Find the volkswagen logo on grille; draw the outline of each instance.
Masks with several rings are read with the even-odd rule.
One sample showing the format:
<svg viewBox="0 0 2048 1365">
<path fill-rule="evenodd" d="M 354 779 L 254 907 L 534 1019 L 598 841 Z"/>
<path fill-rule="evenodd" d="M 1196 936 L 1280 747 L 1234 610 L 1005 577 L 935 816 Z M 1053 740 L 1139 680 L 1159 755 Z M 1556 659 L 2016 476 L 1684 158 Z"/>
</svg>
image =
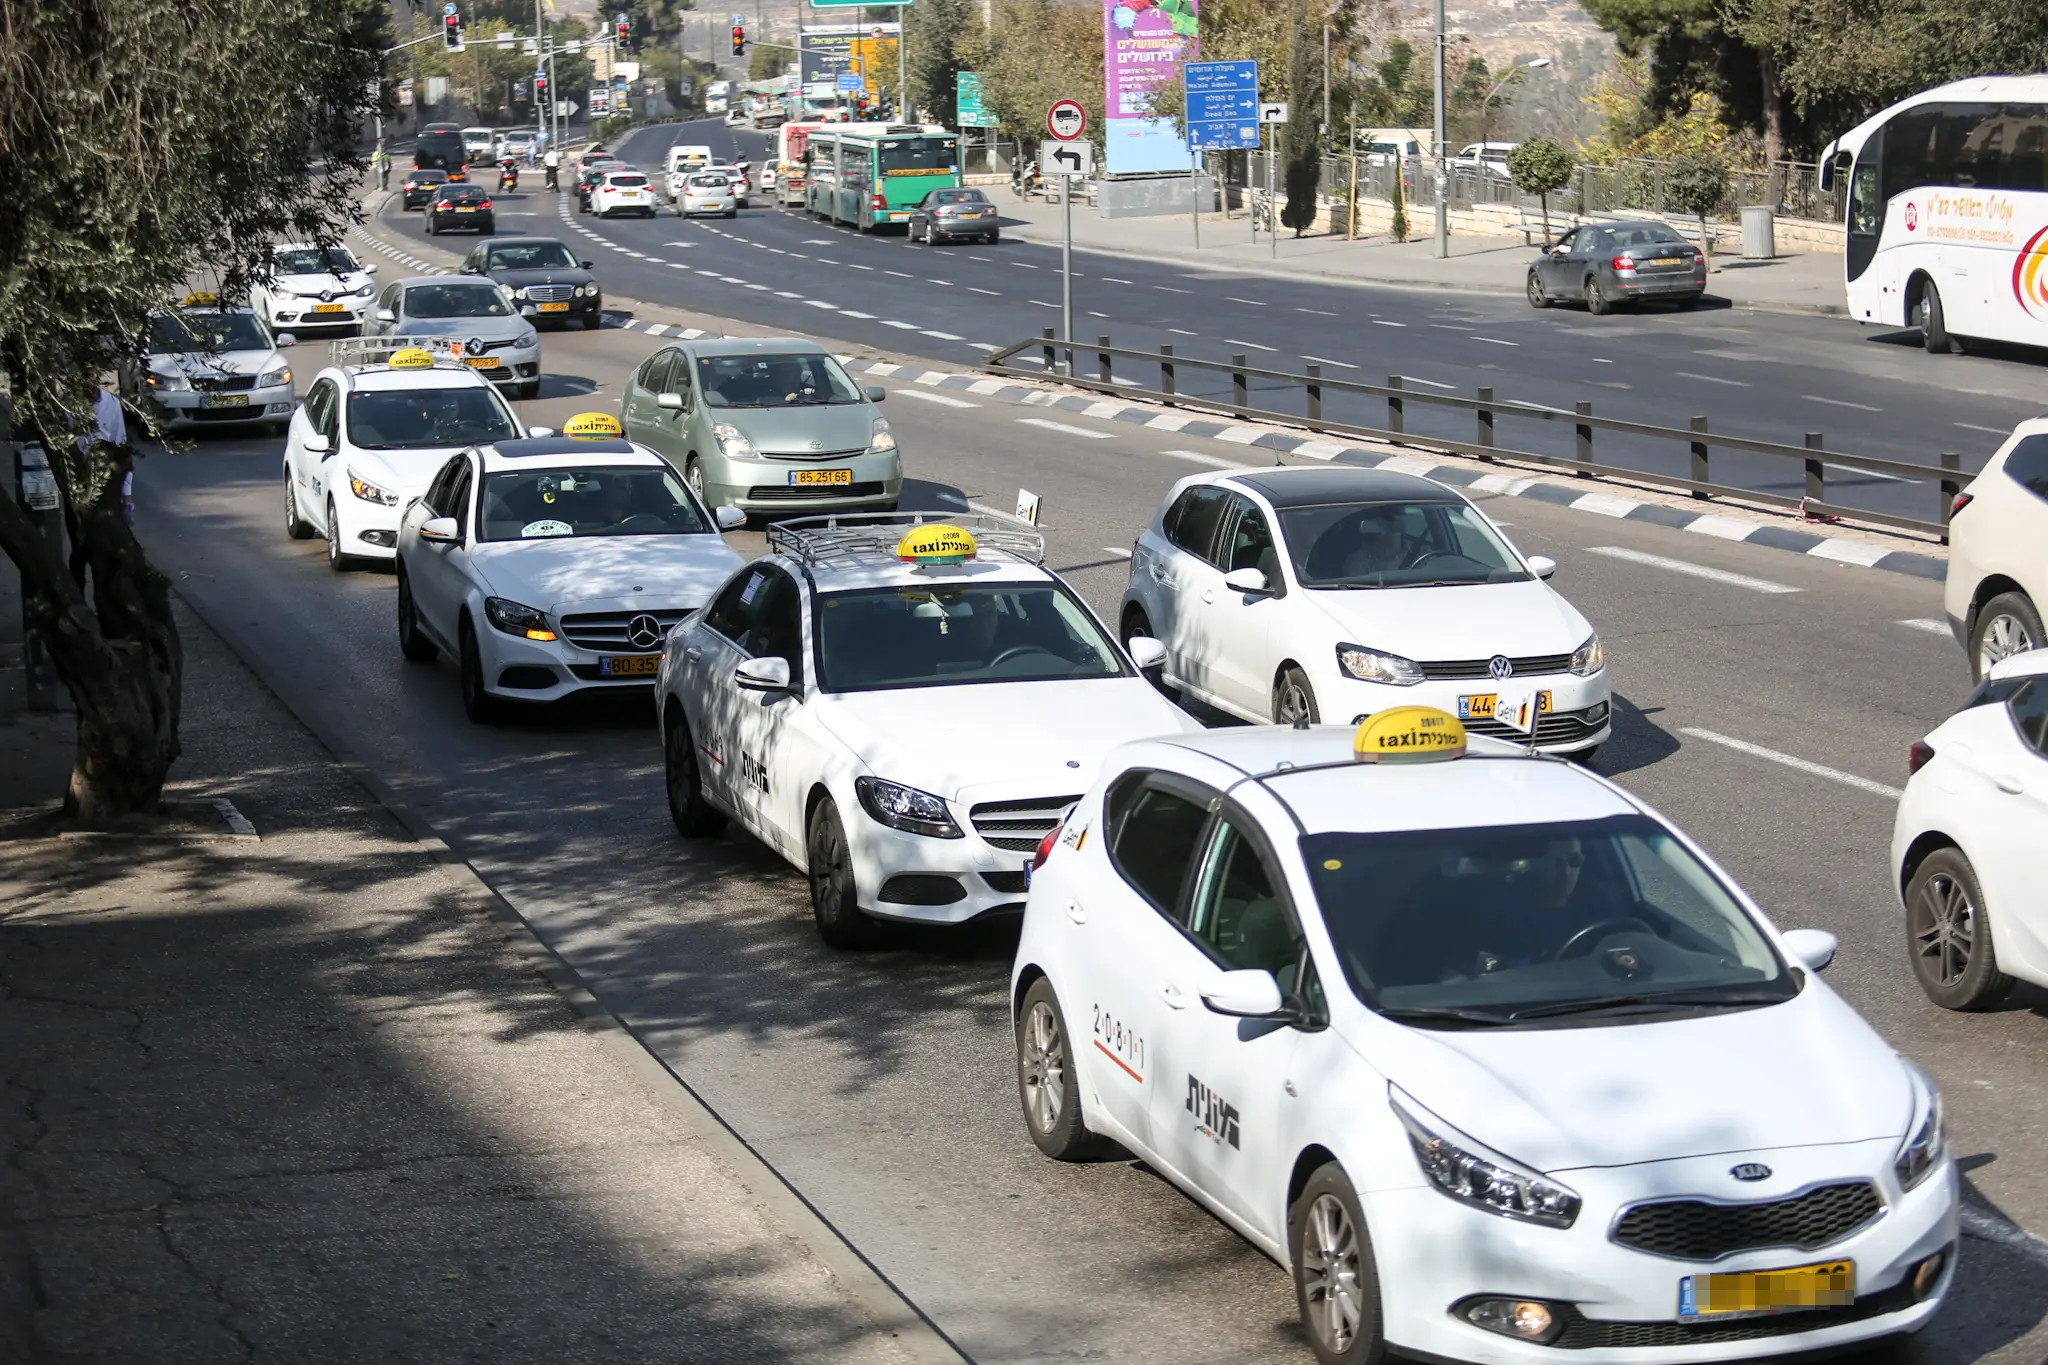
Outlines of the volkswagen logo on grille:
<svg viewBox="0 0 2048 1365">
<path fill-rule="evenodd" d="M 626 631 L 628 641 L 636 648 L 645 649 L 651 648 L 662 640 L 663 632 L 660 623 L 653 615 L 642 613 L 632 617 L 627 624 Z"/>
<path fill-rule="evenodd" d="M 1495 679 L 1505 679 L 1511 676 L 1513 672 L 1513 662 L 1506 656 L 1497 655 L 1489 659 L 1487 666 L 1489 675 Z"/>
<path fill-rule="evenodd" d="M 1739 1181 L 1754 1182 L 1767 1179 L 1773 1174 L 1772 1167 L 1759 1163 L 1742 1163 L 1731 1168 L 1730 1175 Z"/>
<path fill-rule="evenodd" d="M 479 338 L 471 338 L 465 344 L 465 351 L 469 354 L 482 354 L 485 350 L 485 342 Z"/>
</svg>

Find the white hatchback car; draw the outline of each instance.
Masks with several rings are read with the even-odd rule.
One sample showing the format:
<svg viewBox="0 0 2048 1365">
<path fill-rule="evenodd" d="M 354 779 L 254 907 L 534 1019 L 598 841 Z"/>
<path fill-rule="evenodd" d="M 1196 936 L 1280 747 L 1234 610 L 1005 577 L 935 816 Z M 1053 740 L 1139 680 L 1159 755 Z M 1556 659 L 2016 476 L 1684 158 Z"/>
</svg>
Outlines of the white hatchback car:
<svg viewBox="0 0 2048 1365">
<path fill-rule="evenodd" d="M 1535 689 L 1538 749 L 1587 757 L 1611 734 L 1611 695 L 1600 641 L 1584 617 L 1546 583 L 1556 566 L 1545 558 L 1524 559 L 1480 510 L 1454 489 L 1416 476 L 1344 466 L 1276 468 L 1196 475 L 1178 482 L 1134 545 L 1121 620 L 1122 635 L 1157 637 L 1167 648 L 1164 682 L 1222 711 L 1256 723 L 1354 719 L 1393 705 L 1428 704 L 1449 711 L 1477 733 L 1504 737 L 1514 732 L 1492 717 L 1497 696 L 1526 686 Z"/>
<path fill-rule="evenodd" d="M 1906 786 L 1895 819 L 1891 848 L 1891 875 L 1905 912 L 1906 946 L 1917 978 L 1930 999 L 1948 1009 L 1989 1008 L 2003 999 L 2016 979 L 2048 987 L 2048 775 L 2048 648 L 1995 661 L 1961 709 L 1911 748 Z"/>
<path fill-rule="evenodd" d="M 652 218 L 658 214 L 656 190 L 645 173 L 629 169 L 607 173 L 592 187 L 589 211 L 601 218 L 619 214 L 640 214 Z"/>
<path fill-rule="evenodd" d="M 684 177 L 676 203 L 677 214 L 684 217 L 703 214 L 714 214 L 729 218 L 736 217 L 738 212 L 738 199 L 732 177 L 722 172 L 710 171 L 696 171 Z"/>
<path fill-rule="evenodd" d="M 444 650 L 457 657 L 464 710 L 478 724 L 505 719 L 509 702 L 548 702 L 586 691 L 643 688 L 654 680 L 663 638 L 742 563 L 720 532 L 744 519 L 729 508 L 714 516 L 659 455 L 615 437 L 618 423 L 606 414 L 586 414 L 569 420 L 566 430 L 592 433 L 482 443 L 447 460 L 422 497 L 406 509 L 399 532 L 396 605 L 399 646 L 406 659 L 425 663 Z"/>
<path fill-rule="evenodd" d="M 273 246 L 270 276 L 250 286 L 251 306 L 270 328 L 305 336 L 324 328 L 359 328 L 365 320 L 375 288 L 369 277 L 377 271 L 375 263 L 360 263 L 345 247 L 291 242 Z"/>
<path fill-rule="evenodd" d="M 2048 417 L 2023 421 L 1953 502 L 1949 533 L 1950 549 L 1944 589 L 1945 614 L 1957 639 L 1968 651 L 1974 678 L 1981 680 L 1994 663 L 2012 655 L 2048 646 L 2048 631 L 2043 628 L 2043 604 L 2048 602 L 2048 557 L 2041 549 L 2048 541 Z"/>
<path fill-rule="evenodd" d="M 1777 930 L 1705 852 L 1632 796 L 1582 767 L 1472 736 L 1444 712 L 1415 706 L 1381 713 L 1360 727 L 1237 728 L 1122 747 L 1040 854 L 1013 973 L 1019 1094 L 1031 1139 L 1050 1157 L 1076 1161 L 1118 1142 L 1292 1272 L 1304 1328 L 1321 1362 L 1369 1365 L 1391 1350 L 1431 1361 L 1665 1362 L 1743 1359 L 1839 1346 L 1917 1329 L 1934 1316 L 1954 1274 L 1958 1190 L 1935 1087 L 1817 977 L 1836 947 L 1829 933 Z"/>
<path fill-rule="evenodd" d="M 682 835 L 708 837 L 730 816 L 808 875 L 819 933 L 834 947 L 857 947 L 873 940 L 876 918 L 947 925 L 1022 906 L 1026 860 L 1092 779 L 1103 753 L 1134 736 L 1191 732 L 1199 727 L 1140 676 L 1139 666 L 1156 660 L 1156 642 L 1133 642 L 1136 666 L 1068 586 L 1042 564 L 1043 538 L 972 516 L 940 523 L 929 513 L 870 513 L 796 519 L 769 527 L 769 554 L 730 579 L 706 608 L 668 638 L 656 693 L 671 812 Z"/>
</svg>

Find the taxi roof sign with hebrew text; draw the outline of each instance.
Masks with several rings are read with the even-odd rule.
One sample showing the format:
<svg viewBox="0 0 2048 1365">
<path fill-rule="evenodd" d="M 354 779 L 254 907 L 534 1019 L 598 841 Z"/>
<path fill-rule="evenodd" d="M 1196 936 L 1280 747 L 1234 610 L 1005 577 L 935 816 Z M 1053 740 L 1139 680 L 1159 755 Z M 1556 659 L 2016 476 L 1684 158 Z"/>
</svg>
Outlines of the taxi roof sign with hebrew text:
<svg viewBox="0 0 2048 1365">
<path fill-rule="evenodd" d="M 948 524 L 938 523 L 918 526 L 905 533 L 897 544 L 897 558 L 902 561 L 922 565 L 959 563 L 974 557 L 977 547 L 973 535 L 963 528 Z"/>
<path fill-rule="evenodd" d="M 566 421 L 562 429 L 563 435 L 572 439 L 596 441 L 615 439 L 623 435 L 622 425 L 616 417 L 606 413 L 588 412 L 573 416 Z"/>
<path fill-rule="evenodd" d="M 409 347 L 393 353 L 387 362 L 388 368 L 404 370 L 432 368 L 435 362 L 433 356 L 429 351 L 416 347 Z"/>
<path fill-rule="evenodd" d="M 1464 725 L 1447 712 L 1426 706 L 1414 705 L 1390 708 L 1364 718 L 1354 734 L 1354 756 L 1357 761 L 1375 763 L 1425 762 L 1462 757 L 1468 749 Z"/>
</svg>

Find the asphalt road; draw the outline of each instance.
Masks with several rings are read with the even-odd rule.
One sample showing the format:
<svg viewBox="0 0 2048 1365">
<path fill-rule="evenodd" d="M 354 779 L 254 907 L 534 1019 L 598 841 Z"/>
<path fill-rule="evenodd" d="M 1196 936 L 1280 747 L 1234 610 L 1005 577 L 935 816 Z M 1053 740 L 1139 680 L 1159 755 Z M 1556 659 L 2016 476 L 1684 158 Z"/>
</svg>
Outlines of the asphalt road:
<svg viewBox="0 0 2048 1365">
<path fill-rule="evenodd" d="M 1917 349 L 1917 333 L 1871 330 L 1842 319 L 1669 309 L 1596 318 L 1574 310 L 1533 311 L 1520 298 L 1252 277 L 1176 259 L 1177 234 L 1154 261 L 1082 252 L 1076 254 L 1075 334 L 1141 350 L 1171 343 L 1179 354 L 1290 371 L 1319 359 L 1328 378 L 1380 383 L 1398 373 L 1412 391 L 1470 396 L 1483 384 L 1505 405 L 1570 412 L 1583 399 L 1600 415 L 1684 427 L 1697 413 L 1717 432 L 1795 444 L 1814 431 L 1834 450 L 1931 465 L 1947 450 L 1975 469 L 2017 421 L 2040 412 L 2041 357 L 2018 349 L 1965 357 L 1930 356 Z M 762 202 L 734 219 L 592 219 L 576 214 L 573 199 L 526 192 L 501 202 L 502 231 L 559 235 L 597 263 L 608 294 L 751 319 L 961 364 L 1060 324 L 1059 249 L 1011 238 L 996 245 L 912 246 L 895 230 L 869 238 Z M 1827 468 L 1829 500 L 1872 510 L 1932 519 L 1941 505 L 1938 484 Z M 702 144 L 762 161 L 768 137 L 712 122 L 640 128 L 616 150 L 657 172 L 672 141 Z M 1724 451 L 1713 454 L 1715 480 L 1792 497 L 1804 492 L 1802 469 L 1789 459 Z M 1689 474 L 1683 445 L 1598 433 L 1599 458 L 1640 469 Z M 1499 442 L 1559 457 L 1573 453 L 1570 423 L 1501 415 Z M 1410 432 L 1474 440 L 1472 416 L 1409 403 Z M 1328 417 L 1379 427 L 1387 415 L 1382 400 L 1327 395 Z M 419 214 L 405 214 L 392 200 L 372 224 L 380 234 L 424 239 Z M 1225 395 L 1229 380 L 1181 369 L 1182 391 Z M 1252 399 L 1298 412 L 1300 390 L 1253 385 Z M 1154 386 L 1157 371 L 1131 367 L 1118 377 Z M 442 245 L 466 251 L 467 238 L 440 238 Z"/>
<path fill-rule="evenodd" d="M 390 574 L 329 572 L 319 542 L 284 537 L 277 443 L 210 439 L 186 455 L 148 459 L 138 473 L 138 523 L 154 558 L 229 641 L 270 670 L 291 706 L 334 727 L 500 890 L 684 1079 L 976 1361 L 1304 1362 L 1288 1277 L 1146 1169 L 1127 1160 L 1070 1168 L 1040 1158 L 1017 1113 L 1004 985 L 1014 938 L 999 931 L 903 934 L 890 950 L 850 957 L 820 946 L 799 875 L 743 835 L 685 844 L 668 824 L 652 718 L 643 701 L 549 712 L 493 729 L 463 719 L 452 666 L 405 664 L 396 649 Z M 1601 629 L 1615 679 L 1618 733 L 1597 763 L 1699 837 L 1783 925 L 1826 928 L 1843 940 L 1828 979 L 1943 1085 L 1971 1209 L 1959 1286 L 1935 1327 L 1888 1359 L 2035 1365 L 2048 1353 L 2048 1244 L 2020 1232 L 2048 1233 L 2048 993 L 2022 990 L 2003 1011 L 1963 1017 L 1935 1010 L 1913 984 L 1884 867 L 1893 800 L 1863 787 L 1734 750 L 1698 732 L 1729 736 L 1878 785 L 1902 782 L 1907 745 L 1943 717 L 1967 686 L 1961 651 L 1922 623 L 1940 615 L 1936 584 L 1519 500 L 1492 507 L 1524 550 L 1558 560 L 1557 583 Z M 1032 423 L 1042 411 L 893 383 L 888 411 L 904 445 L 910 506 L 955 507 L 961 499 L 1006 505 L 1020 483 L 1044 494 L 1050 558 L 1105 615 L 1114 609 L 1128 571 L 1116 553 L 1173 480 L 1190 470 L 1259 456 L 1241 447 L 1061 412 L 1058 429 Z M 547 336 L 544 396 L 521 406 L 535 423 L 614 405 L 622 376 L 659 340 L 615 328 Z M 1795 588 L 1771 593 L 1600 553 L 1616 548 Z M 1742 1067 L 1744 1058 L 1673 1058 L 1673 1066 Z"/>
</svg>

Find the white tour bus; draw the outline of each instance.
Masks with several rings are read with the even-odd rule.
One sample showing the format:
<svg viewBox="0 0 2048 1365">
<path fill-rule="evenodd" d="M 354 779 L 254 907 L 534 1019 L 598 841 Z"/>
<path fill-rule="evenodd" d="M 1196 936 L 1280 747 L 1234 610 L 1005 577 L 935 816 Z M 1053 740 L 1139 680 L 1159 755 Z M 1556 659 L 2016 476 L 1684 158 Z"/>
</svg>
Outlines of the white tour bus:
<svg viewBox="0 0 2048 1365">
<path fill-rule="evenodd" d="M 1928 351 L 1961 351 L 1967 338 L 2048 348 L 2048 75 L 1976 77 L 1923 92 L 1875 115 L 1824 149 L 1821 163 L 1824 189 L 1847 175 L 1845 279 L 1847 307 L 1859 322 L 1919 327 Z"/>
</svg>

